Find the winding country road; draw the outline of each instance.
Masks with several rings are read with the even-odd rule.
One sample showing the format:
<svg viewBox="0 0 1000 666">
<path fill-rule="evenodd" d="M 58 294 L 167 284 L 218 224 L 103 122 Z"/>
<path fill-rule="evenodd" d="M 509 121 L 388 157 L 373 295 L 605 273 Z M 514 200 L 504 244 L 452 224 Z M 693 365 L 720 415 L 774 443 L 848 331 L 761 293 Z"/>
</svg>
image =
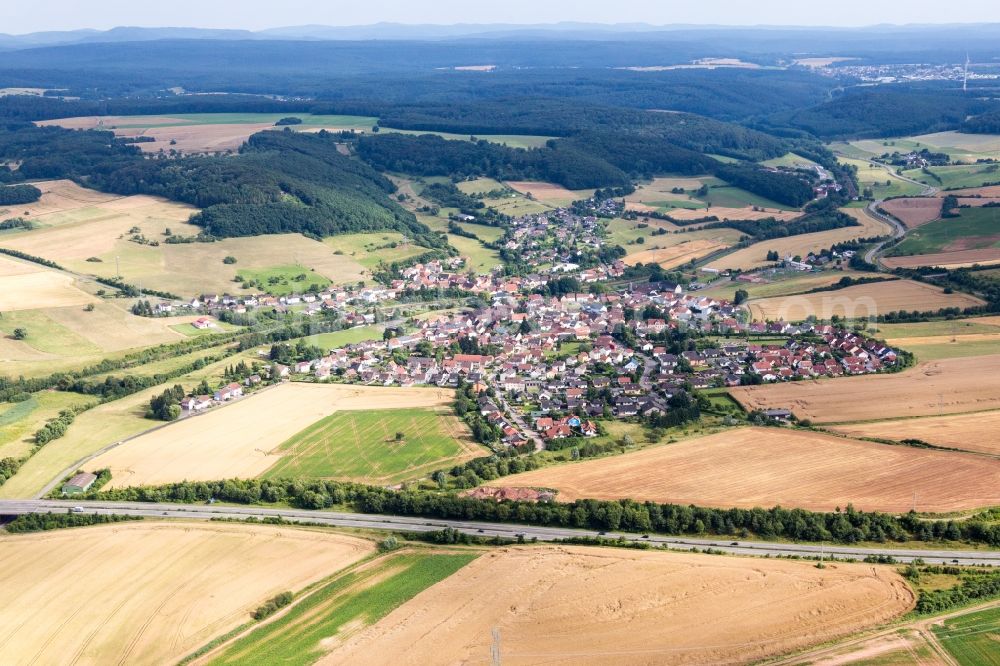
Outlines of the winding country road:
<svg viewBox="0 0 1000 666">
<path fill-rule="evenodd" d="M 870 555 L 890 555 L 900 562 L 908 562 L 919 558 L 930 564 L 950 563 L 1000 566 L 1000 551 L 905 549 L 783 543 L 760 541 L 733 541 L 723 538 L 709 539 L 647 535 L 553 527 L 445 519 L 289 509 L 277 509 L 196 504 L 51 500 L 1 500 L 0 515 L 17 515 L 30 513 L 65 512 L 76 506 L 83 507 L 84 513 L 207 520 L 228 518 L 235 519 L 278 517 L 290 522 L 308 522 L 332 526 L 403 532 L 427 532 L 451 528 L 473 536 L 536 539 L 542 542 L 553 541 L 575 537 L 598 537 L 663 545 L 677 549 L 708 548 L 729 554 L 815 558 L 862 559 Z"/>
<path fill-rule="evenodd" d="M 866 252 L 864 259 L 867 263 L 875 265 L 882 271 L 881 258 L 882 251 L 886 245 L 904 236 L 907 230 L 905 226 L 895 219 L 878 211 L 886 199 L 879 199 L 869 203 L 864 210 L 868 216 L 878 221 L 889 224 L 893 227 L 893 235 L 891 239 L 884 240 L 871 248 Z M 898 179 L 911 184 L 917 185 L 923 188 L 918 197 L 933 197 L 939 192 L 937 188 L 894 172 L 883 164 L 870 160 L 865 160 L 873 167 L 886 170 L 890 177 Z"/>
</svg>

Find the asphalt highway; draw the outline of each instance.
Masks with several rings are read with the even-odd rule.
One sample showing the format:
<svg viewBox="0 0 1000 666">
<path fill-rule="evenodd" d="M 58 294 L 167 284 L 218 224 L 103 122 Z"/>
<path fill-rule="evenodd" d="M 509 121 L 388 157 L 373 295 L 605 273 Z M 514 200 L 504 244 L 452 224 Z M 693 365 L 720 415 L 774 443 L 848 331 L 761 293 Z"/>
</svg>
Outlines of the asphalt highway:
<svg viewBox="0 0 1000 666">
<path fill-rule="evenodd" d="M 236 519 L 278 517 L 291 522 L 310 522 L 333 526 L 404 532 L 426 532 L 452 528 L 474 536 L 533 539 L 544 542 L 575 537 L 602 537 L 667 546 L 676 549 L 709 548 L 726 553 L 759 556 L 788 556 L 862 559 L 870 555 L 890 555 L 900 562 L 909 562 L 918 557 L 929 564 L 1000 565 L 1000 551 L 976 550 L 958 550 L 906 549 L 800 544 L 758 541 L 740 541 L 647 535 L 513 524 L 338 512 L 194 504 L 49 500 L 0 500 L 0 515 L 17 515 L 29 513 L 65 512 L 76 506 L 82 507 L 85 513 L 207 520 L 214 518 L 232 518 Z"/>
</svg>

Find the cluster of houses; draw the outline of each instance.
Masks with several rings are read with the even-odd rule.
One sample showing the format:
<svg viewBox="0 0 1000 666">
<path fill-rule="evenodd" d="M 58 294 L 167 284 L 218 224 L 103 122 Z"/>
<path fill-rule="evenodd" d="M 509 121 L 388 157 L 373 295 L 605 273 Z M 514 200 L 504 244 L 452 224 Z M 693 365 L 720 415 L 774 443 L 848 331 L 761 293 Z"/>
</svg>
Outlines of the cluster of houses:
<svg viewBox="0 0 1000 666">
<path fill-rule="evenodd" d="M 188 415 L 198 413 L 215 406 L 243 397 L 247 389 L 260 385 L 264 381 L 261 375 L 253 374 L 246 378 L 243 383 L 231 382 L 215 391 L 212 395 L 195 395 L 187 396 L 180 401 L 180 406 L 184 413 Z"/>
<path fill-rule="evenodd" d="M 819 326 L 813 332 L 824 340 L 822 344 L 793 338 L 788 340 L 785 345 L 753 345 L 748 348 L 751 371 L 766 382 L 784 381 L 828 376 L 832 377 L 875 373 L 895 364 L 898 360 L 896 351 L 878 341 L 830 326 Z"/>
</svg>

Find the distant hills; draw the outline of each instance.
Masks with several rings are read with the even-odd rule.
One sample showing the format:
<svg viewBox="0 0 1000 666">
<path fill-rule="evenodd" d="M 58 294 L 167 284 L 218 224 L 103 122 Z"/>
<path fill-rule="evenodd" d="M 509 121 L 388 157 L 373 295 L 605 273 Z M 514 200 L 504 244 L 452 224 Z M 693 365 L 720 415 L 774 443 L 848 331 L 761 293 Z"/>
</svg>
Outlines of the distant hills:
<svg viewBox="0 0 1000 666">
<path fill-rule="evenodd" d="M 741 27 L 698 25 L 680 25 L 658 26 L 640 23 L 606 24 L 564 22 L 551 24 L 485 24 L 417 25 L 392 23 L 352 26 L 305 25 L 274 28 L 259 31 L 173 27 L 118 27 L 107 30 L 84 30 L 40 32 L 21 35 L 0 34 L 0 49 L 11 50 L 61 45 L 152 41 L 169 39 L 222 40 L 351 41 L 386 40 L 424 41 L 429 40 L 496 39 L 594 40 L 609 41 L 631 40 L 683 42 L 706 42 L 714 40 L 736 40 L 748 50 L 762 52 L 768 49 L 813 52 L 856 45 L 867 50 L 881 48 L 890 52 L 907 45 L 909 49 L 955 46 L 955 40 L 962 40 L 961 47 L 975 49 L 992 47 L 1000 37 L 1000 24 L 977 24 L 874 26 L 858 28 L 794 27 L 757 26 Z"/>
</svg>

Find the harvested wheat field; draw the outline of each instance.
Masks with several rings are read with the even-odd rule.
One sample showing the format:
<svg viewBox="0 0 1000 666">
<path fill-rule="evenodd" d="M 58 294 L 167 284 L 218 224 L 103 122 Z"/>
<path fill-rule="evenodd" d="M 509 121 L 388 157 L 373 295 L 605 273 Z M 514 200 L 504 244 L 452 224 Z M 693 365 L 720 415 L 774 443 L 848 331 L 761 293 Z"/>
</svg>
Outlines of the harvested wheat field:
<svg viewBox="0 0 1000 666">
<path fill-rule="evenodd" d="M 0 642 L 4 647 L 4 663 L 143 664 L 174 663 L 220 634 L 250 620 L 250 612 L 269 598 L 287 590 L 296 591 L 363 558 L 373 550 L 370 543 L 360 539 L 329 533 L 259 525 L 132 522 L 119 524 L 0 538 Z"/>
<path fill-rule="evenodd" d="M 148 240 L 163 241 L 166 228 L 179 235 L 196 235 L 200 229 L 187 223 L 188 219 L 199 210 L 193 207 L 146 195 L 121 197 L 92 192 L 65 181 L 53 181 L 39 184 L 44 194 L 36 205 L 40 209 L 28 218 L 41 227 L 31 230 L 5 234 L 3 246 L 54 261 L 83 272 L 99 271 L 101 264 L 84 261 L 90 258 L 101 258 L 112 263 L 106 270 L 113 275 L 115 258 L 111 253 L 120 239 L 131 237 L 133 227 Z M 123 247 L 155 249 L 132 241 L 121 240 Z"/>
<path fill-rule="evenodd" d="M 449 405 L 454 398 L 453 392 L 439 389 L 412 389 L 295 383 L 287 383 L 252 395 L 224 407 L 216 407 L 201 415 L 190 417 L 141 435 L 99 456 L 87 464 L 92 469 L 108 468 L 113 473 L 109 488 L 238 477 L 253 478 L 265 472 L 285 454 L 277 449 L 284 442 L 310 425 L 340 410 L 400 409 Z"/>
<path fill-rule="evenodd" d="M 33 269 L 29 272 L 9 274 L 22 269 L 10 266 L 15 263 L 0 258 L 0 311 L 30 310 L 74 306 L 81 306 L 98 302 L 96 298 L 76 287 L 74 279 L 68 275 L 43 268 Z"/>
<path fill-rule="evenodd" d="M 770 298 L 752 301 L 748 304 L 752 317 L 758 321 L 800 321 L 810 316 L 815 316 L 822 320 L 828 320 L 834 315 L 849 318 L 866 318 L 895 311 L 908 310 L 936 310 L 947 307 L 965 308 L 984 304 L 981 300 L 963 293 L 946 294 L 940 287 L 909 280 L 889 280 L 875 283 L 850 286 L 839 290 Z"/>
<path fill-rule="evenodd" d="M 123 130 L 115 131 L 118 136 L 146 136 L 154 138 L 154 142 L 142 142 L 137 144 L 144 152 L 151 153 L 174 150 L 184 153 L 208 153 L 234 151 L 240 147 L 251 135 L 261 131 L 273 129 L 273 123 L 237 123 L 233 124 L 211 124 L 164 127 L 153 127 L 146 129 Z"/>
<path fill-rule="evenodd" d="M 42 197 L 36 202 L 8 207 L 6 215 L 25 217 L 35 222 L 47 225 L 53 223 L 43 217 L 55 213 L 69 211 L 109 202 L 119 198 L 118 195 L 108 194 L 84 188 L 69 180 L 52 180 L 35 182 L 31 183 L 42 191 Z M 61 219 L 57 216 L 52 218 L 57 220 Z"/>
<path fill-rule="evenodd" d="M 729 393 L 749 410 L 776 408 L 789 408 L 800 418 L 825 423 L 842 423 L 914 416 L 931 416 L 1000 409 L 1000 354 L 960 358 L 952 358 L 926 362 L 900 373 L 850 377 L 732 388 Z"/>
<path fill-rule="evenodd" d="M 525 194 L 530 193 L 536 201 L 557 206 L 566 206 L 574 201 L 588 198 L 593 195 L 594 190 L 570 190 L 559 185 L 551 183 L 536 181 L 507 181 L 506 185 L 518 192 Z"/>
<path fill-rule="evenodd" d="M 933 266 L 952 269 L 977 265 L 991 265 L 1000 263 L 1000 248 L 984 248 L 980 249 L 895 257 L 886 257 L 882 259 L 882 263 L 889 268 L 910 268 L 926 266 Z"/>
<path fill-rule="evenodd" d="M 665 248 L 651 249 L 628 255 L 624 260 L 626 264 L 630 265 L 655 263 L 666 269 L 673 268 L 697 258 L 706 256 L 720 250 L 727 248 L 728 244 L 718 240 L 702 239 L 695 239 Z"/>
<path fill-rule="evenodd" d="M 996 455 L 1000 455 L 1000 441 L 995 434 L 1000 431 L 1000 410 L 974 413 L 912 419 L 901 419 L 836 426 L 832 430 L 854 437 L 867 437 L 898 441 L 909 439 L 918 440 L 935 445 Z"/>
<path fill-rule="evenodd" d="M 768 251 L 777 251 L 780 257 L 791 256 L 805 256 L 812 252 L 828 249 L 836 244 L 853 239 L 886 235 L 890 234 L 892 230 L 889 225 L 866 215 L 862 209 L 841 209 L 854 217 L 861 225 L 762 241 L 711 262 L 708 266 L 722 270 L 729 268 L 741 268 L 745 270 L 770 265 L 766 258 Z"/>
<path fill-rule="evenodd" d="M 491 481 L 491 486 L 549 488 L 557 490 L 557 500 L 630 498 L 638 501 L 742 508 L 783 506 L 826 512 L 850 503 L 864 511 L 904 512 L 912 508 L 914 491 L 919 498 L 918 509 L 929 512 L 951 512 L 1000 504 L 1000 461 L 972 455 L 858 441 L 818 433 L 760 428 L 742 428 L 608 458 L 549 467 Z"/>
<path fill-rule="evenodd" d="M 720 220 L 756 220 L 770 218 L 784 221 L 793 220 L 803 215 L 798 211 L 785 211 L 776 209 L 760 208 L 756 210 L 751 206 L 739 208 L 734 208 L 713 206 L 701 209 L 694 209 L 678 208 L 667 211 L 668 216 L 677 220 L 694 220 L 712 216 L 716 217 Z"/>
<path fill-rule="evenodd" d="M 574 547 L 533 547 L 491 551 L 354 636 L 319 664 L 461 664 L 489 662 L 493 627 L 500 631 L 504 664 L 732 664 L 753 662 L 838 638 L 887 622 L 911 609 L 916 599 L 906 583 L 892 569 L 852 564 L 835 564 L 821 570 L 802 562 Z"/>
</svg>

